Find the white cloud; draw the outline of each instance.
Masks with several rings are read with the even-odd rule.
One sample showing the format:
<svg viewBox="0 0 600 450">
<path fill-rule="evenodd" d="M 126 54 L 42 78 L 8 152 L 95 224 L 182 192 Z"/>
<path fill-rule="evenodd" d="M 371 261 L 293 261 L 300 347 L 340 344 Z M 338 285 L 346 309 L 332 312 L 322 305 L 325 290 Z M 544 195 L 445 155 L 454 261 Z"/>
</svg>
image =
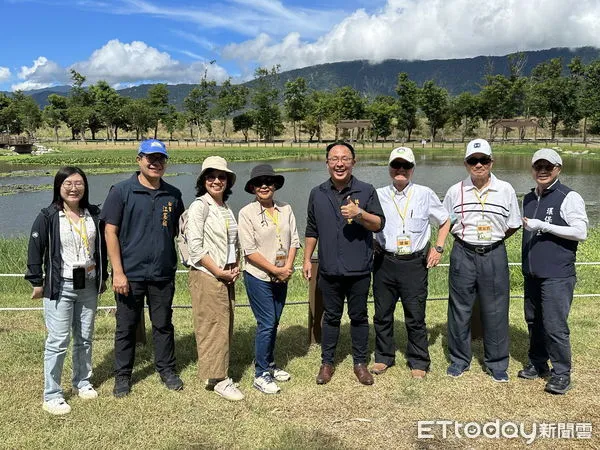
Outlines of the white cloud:
<svg viewBox="0 0 600 450">
<path fill-rule="evenodd" d="M 302 39 L 299 32 L 292 32 L 276 42 L 265 32 L 250 40 L 224 46 L 222 57 L 240 61 L 255 61 L 264 66 L 281 64 L 283 70 L 330 62 L 363 59 L 378 61 L 386 59 L 443 59 L 506 54 L 521 50 L 531 50 L 557 47 L 600 46 L 600 3 L 596 0 L 583 0 L 576 2 L 566 2 L 562 0 L 530 1 L 500 0 L 388 0 L 384 8 L 371 15 L 361 8 L 342 20 L 326 34 L 311 42 Z"/>
<path fill-rule="evenodd" d="M 113 85 L 140 82 L 194 83 L 199 82 L 206 69 L 208 78 L 220 82 L 225 80 L 228 76 L 226 70 L 216 64 L 201 61 L 185 64 L 173 59 L 168 53 L 160 51 L 140 41 L 134 41 L 130 43 L 123 43 L 118 40 L 111 40 L 101 48 L 95 51 L 87 61 L 75 63 L 72 68 L 87 77 L 87 82 L 94 83 L 100 80 L 104 80 Z"/>
<path fill-rule="evenodd" d="M 11 74 L 10 70 L 8 68 L 0 66 L 0 83 L 7 81 L 10 78 Z"/>
<path fill-rule="evenodd" d="M 11 90 L 25 90 L 40 89 L 54 85 L 68 83 L 69 77 L 68 71 L 57 64 L 43 56 L 39 56 L 30 67 L 22 66 L 18 74 L 18 78 L 25 81 L 11 85 Z"/>
</svg>

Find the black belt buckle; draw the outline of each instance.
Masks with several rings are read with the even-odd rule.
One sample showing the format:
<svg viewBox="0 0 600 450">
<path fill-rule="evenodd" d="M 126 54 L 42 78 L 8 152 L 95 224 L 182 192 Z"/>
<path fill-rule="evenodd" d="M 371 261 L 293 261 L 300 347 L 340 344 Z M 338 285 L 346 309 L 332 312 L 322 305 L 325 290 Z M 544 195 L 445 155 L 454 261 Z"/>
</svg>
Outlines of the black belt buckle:
<svg viewBox="0 0 600 450">
<path fill-rule="evenodd" d="M 476 246 L 474 249 L 476 253 L 481 255 L 485 254 L 488 250 L 488 247 L 486 247 Z"/>
</svg>

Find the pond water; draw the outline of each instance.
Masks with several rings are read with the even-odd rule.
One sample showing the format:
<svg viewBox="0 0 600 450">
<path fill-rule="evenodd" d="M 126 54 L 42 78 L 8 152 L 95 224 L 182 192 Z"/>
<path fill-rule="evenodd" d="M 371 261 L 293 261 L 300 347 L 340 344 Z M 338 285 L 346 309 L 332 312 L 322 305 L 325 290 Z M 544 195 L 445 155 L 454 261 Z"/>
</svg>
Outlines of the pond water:
<svg viewBox="0 0 600 450">
<path fill-rule="evenodd" d="M 306 170 L 283 173 L 286 179 L 285 184 L 276 194 L 277 199 L 290 203 L 296 215 L 300 236 L 304 234 L 307 199 L 311 189 L 328 178 L 325 161 L 312 161 L 287 159 L 270 162 L 276 168 L 301 168 Z M 51 202 L 52 191 L 43 191 L 0 196 L 0 237 L 11 237 L 28 234 L 34 219 L 39 211 Z M 442 199 L 449 186 L 467 177 L 461 158 L 455 155 L 445 155 L 438 152 L 417 152 L 417 166 L 412 181 L 431 187 Z M 600 224 L 600 205 L 598 199 L 598 188 L 600 184 L 600 161 L 584 159 L 580 157 L 565 157 L 561 181 L 581 194 L 586 203 L 591 225 Z M 508 155 L 496 154 L 493 172 L 497 177 L 512 184 L 519 196 L 529 191 L 534 184 L 529 171 L 531 158 L 526 155 Z M 165 178 L 168 182 L 176 186 L 182 191 L 187 206 L 194 199 L 196 178 L 200 168 L 198 164 L 169 165 L 167 171 L 178 175 Z M 236 212 L 254 198 L 242 189 L 257 162 L 234 162 L 229 165 L 237 176 L 237 183 L 233 189 L 233 194 L 228 203 Z M 358 178 L 379 187 L 389 184 L 388 171 L 384 160 L 359 160 L 356 165 L 353 173 Z M 94 203 L 102 203 L 111 185 L 129 177 L 131 173 L 120 174 L 92 175 L 88 177 L 90 188 L 90 200 Z M 52 184 L 56 167 L 49 170 L 52 175 L 31 177 L 0 177 L 0 185 L 15 184 Z M 15 167 L 0 167 L 0 172 L 7 172 Z M 31 166 L 23 169 L 44 169 L 41 167 Z"/>
</svg>

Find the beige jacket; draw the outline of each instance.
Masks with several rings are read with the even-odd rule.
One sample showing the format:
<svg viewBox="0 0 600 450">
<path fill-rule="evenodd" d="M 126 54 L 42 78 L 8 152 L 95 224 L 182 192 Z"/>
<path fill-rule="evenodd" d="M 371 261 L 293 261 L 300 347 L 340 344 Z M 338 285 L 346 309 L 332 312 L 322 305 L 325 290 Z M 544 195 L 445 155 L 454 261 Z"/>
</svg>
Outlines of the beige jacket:
<svg viewBox="0 0 600 450">
<path fill-rule="evenodd" d="M 209 212 L 205 221 L 204 204 L 202 201 L 194 201 L 190 206 L 188 210 L 188 221 L 186 229 L 191 266 L 208 274 L 212 275 L 208 270 L 201 265 L 200 261 L 208 254 L 220 268 L 224 269 L 227 259 L 228 243 L 227 228 L 218 209 L 218 206 L 210 194 L 206 193 L 201 198 L 208 204 Z M 239 260 L 239 239 L 236 238 L 236 260 Z M 235 221 L 233 212 L 230 220 Z"/>
</svg>

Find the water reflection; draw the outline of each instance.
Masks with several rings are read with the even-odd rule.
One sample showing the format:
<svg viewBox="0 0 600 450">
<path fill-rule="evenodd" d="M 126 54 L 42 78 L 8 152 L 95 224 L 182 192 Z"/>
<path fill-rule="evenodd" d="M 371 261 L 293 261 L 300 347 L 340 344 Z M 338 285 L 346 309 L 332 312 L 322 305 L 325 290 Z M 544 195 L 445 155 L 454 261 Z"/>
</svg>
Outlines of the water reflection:
<svg viewBox="0 0 600 450">
<path fill-rule="evenodd" d="M 286 179 L 284 187 L 277 192 L 277 199 L 291 203 L 297 217 L 300 234 L 304 233 L 307 200 L 311 189 L 327 179 L 327 171 L 324 159 L 312 160 L 287 159 L 270 162 L 276 168 L 302 168 L 307 170 L 283 173 Z M 466 177 L 466 172 L 461 158 L 457 152 L 448 153 L 434 152 L 416 152 L 417 164 L 413 180 L 430 187 L 442 198 L 449 186 Z M 27 235 L 37 213 L 50 202 L 52 195 L 51 190 L 32 193 L 24 193 L 0 197 L 0 236 Z M 600 160 L 565 157 L 561 181 L 581 194 L 585 201 L 592 226 L 600 223 L 600 209 L 597 198 L 597 188 L 600 184 Z M 493 170 L 496 176 L 512 184 L 519 196 L 532 189 L 533 183 L 529 170 L 531 157 L 527 155 L 507 155 L 497 154 Z M 169 165 L 168 172 L 179 174 L 166 180 L 181 189 L 187 206 L 194 198 L 196 178 L 201 166 L 197 164 Z M 385 160 L 367 159 L 358 161 L 353 173 L 360 179 L 371 183 L 376 187 L 387 185 L 389 178 Z M 236 172 L 238 181 L 228 204 L 237 212 L 254 197 L 242 190 L 245 183 L 249 178 L 250 172 L 257 162 L 234 162 L 229 165 Z M 112 184 L 130 177 L 132 173 L 122 174 L 92 175 L 88 177 L 90 185 L 90 200 L 94 203 L 102 203 Z M 56 169 L 52 169 L 47 176 L 0 178 L 0 184 L 51 184 Z M 42 169 L 39 167 L 30 167 L 27 169 Z M 8 170 L 0 168 L 0 172 Z"/>
</svg>

